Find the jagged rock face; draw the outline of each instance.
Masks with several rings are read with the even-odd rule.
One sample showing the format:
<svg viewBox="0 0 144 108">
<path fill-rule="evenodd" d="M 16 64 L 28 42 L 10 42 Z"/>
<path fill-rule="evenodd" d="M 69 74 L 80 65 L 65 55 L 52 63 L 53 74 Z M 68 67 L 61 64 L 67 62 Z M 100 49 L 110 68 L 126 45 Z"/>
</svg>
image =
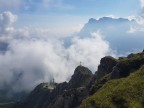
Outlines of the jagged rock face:
<svg viewBox="0 0 144 108">
<path fill-rule="evenodd" d="M 58 84 L 57 83 L 55 89 L 51 90 L 48 84 L 47 83 L 43 83 L 37 86 L 31 93 L 27 99 L 20 103 L 17 108 L 74 108 L 80 104 L 82 102 L 83 98 L 87 96 L 88 95 L 86 87 L 85 87 L 89 82 L 93 75 L 91 71 L 87 68 L 82 66 L 79 66 L 75 69 L 74 74 L 69 82 L 70 83 L 65 82 Z"/>
<path fill-rule="evenodd" d="M 69 87 L 67 88 L 75 88 L 82 87 L 86 86 L 89 82 L 93 75 L 91 71 L 87 68 L 83 66 L 79 66 L 75 69 L 74 74 L 69 82 Z"/>
<path fill-rule="evenodd" d="M 108 56 L 103 58 L 102 58 L 100 62 L 100 66 L 99 64 L 98 69 L 96 73 L 96 78 L 97 80 L 101 78 L 107 74 L 111 72 L 112 72 L 113 68 L 118 62 L 117 60 L 112 57 Z"/>
<path fill-rule="evenodd" d="M 138 54 L 132 54 L 128 55 L 128 57 L 121 61 L 120 60 L 118 64 L 117 62 L 117 64 L 113 69 L 111 77 L 113 79 L 115 79 L 129 76 L 130 73 L 136 70 L 141 67 L 144 63 L 144 53 L 140 53 Z"/>
<path fill-rule="evenodd" d="M 100 62 L 100 66 L 99 64 L 98 69 L 95 73 L 91 79 L 89 84 L 88 84 L 87 88 L 90 94 L 92 94 L 94 93 L 92 92 L 96 90 L 93 90 L 93 85 L 94 84 L 97 82 L 98 83 L 102 83 L 98 81 L 100 80 L 100 79 L 106 75 L 112 72 L 113 68 L 118 62 L 118 60 L 110 56 L 105 56 L 107 57 L 102 58 Z"/>
<path fill-rule="evenodd" d="M 60 95 L 67 89 L 68 86 L 68 83 L 67 82 L 63 82 L 63 83 L 58 84 L 55 89 L 54 89 L 52 93 L 53 97 L 57 97 L 55 96 Z"/>
<path fill-rule="evenodd" d="M 61 94 L 57 95 L 59 96 L 55 98 L 47 108 L 75 108 L 82 102 L 83 98 L 87 96 L 88 94 L 88 92 L 86 88 L 85 87 L 89 82 L 93 75 L 91 71 L 87 68 L 83 66 L 78 66 L 75 70 L 73 75 L 71 79 L 68 84 L 62 85 L 61 86 L 64 86 L 62 88 L 66 88 L 62 90 Z M 59 84 L 59 88 L 57 85 L 57 90 L 61 88 L 60 85 Z M 56 93 L 57 93 L 59 92 L 55 92 L 56 90 L 53 91 Z"/>
<path fill-rule="evenodd" d="M 25 100 L 23 101 L 25 102 L 19 103 L 21 104 L 17 107 L 15 108 L 46 108 L 47 104 L 50 100 L 51 96 L 50 98 L 51 91 L 52 90 L 48 89 L 48 84 L 46 83 L 42 83 L 36 87 L 30 94 L 28 98 Z"/>
<path fill-rule="evenodd" d="M 82 101 L 87 95 L 88 94 L 86 88 L 85 87 L 82 87 L 78 88 L 71 89 L 64 91 L 64 93 L 62 95 L 58 96 L 56 100 L 47 107 L 49 108 L 75 108 L 79 105 L 80 105 Z"/>
</svg>

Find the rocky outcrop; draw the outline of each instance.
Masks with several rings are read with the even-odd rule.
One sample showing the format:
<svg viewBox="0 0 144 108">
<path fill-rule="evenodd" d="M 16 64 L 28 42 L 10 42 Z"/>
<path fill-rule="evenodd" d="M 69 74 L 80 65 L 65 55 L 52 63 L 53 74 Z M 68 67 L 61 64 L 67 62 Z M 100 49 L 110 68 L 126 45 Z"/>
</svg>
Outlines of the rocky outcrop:
<svg viewBox="0 0 144 108">
<path fill-rule="evenodd" d="M 70 80 L 69 83 L 65 82 L 59 84 L 55 84 L 55 88 L 53 90 L 51 87 L 48 83 L 43 83 L 37 86 L 31 93 L 27 99 L 20 103 L 19 104 L 16 108 L 75 108 L 82 102 L 83 98 L 87 96 L 88 94 L 86 87 L 89 83 L 89 82 L 93 75 L 91 71 L 87 68 L 83 66 L 78 66 L 75 70 L 73 75 Z"/>
<path fill-rule="evenodd" d="M 130 73 L 140 68 L 144 63 L 144 53 L 142 52 L 143 53 L 133 54 L 128 55 L 128 57 L 123 59 L 119 61 L 115 67 L 114 67 L 111 75 L 111 79 L 114 79 L 121 78 L 129 76 Z"/>
<path fill-rule="evenodd" d="M 110 79 L 110 75 L 109 75 L 112 71 L 114 67 L 118 62 L 118 60 L 110 56 L 105 56 L 107 57 L 102 58 L 100 62 L 100 65 L 98 66 L 98 70 L 96 71 L 94 75 L 90 81 L 90 82 L 87 87 L 87 89 L 89 93 L 89 95 L 92 95 L 93 94 L 100 88 Z"/>
<path fill-rule="evenodd" d="M 75 69 L 74 73 L 73 77 L 72 75 L 70 82 L 69 80 L 69 87 L 67 88 L 72 88 L 85 87 L 89 82 L 93 75 L 91 71 L 87 68 L 83 66 L 79 66 Z"/>
<path fill-rule="evenodd" d="M 55 100 L 47 107 L 50 108 L 75 108 L 79 105 L 80 105 L 83 99 L 88 95 L 87 91 L 85 87 L 78 87 L 80 88 L 76 88 L 65 90 L 63 94 L 58 96 L 56 99 L 57 100 Z"/>
<path fill-rule="evenodd" d="M 85 88 L 87 84 L 88 86 L 89 82 L 93 75 L 91 71 L 87 68 L 83 66 L 78 66 L 75 70 L 73 76 L 72 75 L 71 79 L 67 85 L 68 85 L 64 90 L 62 94 L 60 95 L 58 95 L 58 97 L 54 99 L 52 103 L 47 107 L 49 108 L 75 108 L 82 102 L 83 98 L 87 96 L 88 94 L 87 89 Z"/>
<path fill-rule="evenodd" d="M 129 76 L 130 74 L 131 73 L 136 70 L 140 68 L 144 63 L 144 52 L 140 52 L 142 53 L 133 54 L 133 53 L 128 55 L 127 57 L 121 57 L 118 59 L 116 59 L 112 57 L 108 56 L 101 59 L 100 64 L 98 67 L 98 69 L 93 77 L 90 82 L 88 86 L 88 88 L 90 95 L 94 93 L 100 88 L 108 81 L 113 79 L 117 79 Z"/>
<path fill-rule="evenodd" d="M 23 102 L 19 103 L 16 108 L 46 108 L 48 102 L 49 103 L 51 100 L 51 89 L 49 89 L 49 87 L 48 83 L 42 83 L 36 87 L 30 94 Z"/>
<path fill-rule="evenodd" d="M 86 87 L 89 83 L 89 82 L 93 75 L 91 71 L 87 68 L 83 66 L 78 66 L 75 70 L 73 76 L 72 75 L 71 79 L 67 85 L 64 90 L 62 90 L 61 94 L 57 96 L 58 97 L 54 99 L 48 107 L 49 108 L 75 108 L 82 102 L 83 98 L 87 96 L 88 95 L 88 91 L 87 91 Z M 53 91 L 57 94 L 56 90 Z M 58 89 L 58 85 L 57 88 L 55 89 Z"/>
<path fill-rule="evenodd" d="M 102 58 L 100 62 L 100 65 L 98 67 L 98 71 L 97 69 L 96 76 L 97 80 L 101 79 L 101 78 L 107 74 L 111 73 L 113 69 L 113 68 L 118 62 L 119 61 L 114 58 L 110 56 L 105 56 L 107 57 Z"/>
</svg>

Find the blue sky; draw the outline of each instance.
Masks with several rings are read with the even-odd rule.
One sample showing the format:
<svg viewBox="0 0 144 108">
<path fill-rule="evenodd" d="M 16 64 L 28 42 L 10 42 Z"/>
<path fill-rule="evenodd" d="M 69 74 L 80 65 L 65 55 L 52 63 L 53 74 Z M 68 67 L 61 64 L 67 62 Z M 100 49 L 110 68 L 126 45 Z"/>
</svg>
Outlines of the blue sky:
<svg viewBox="0 0 144 108">
<path fill-rule="evenodd" d="M 29 25 L 49 27 L 51 28 L 61 26 L 65 27 L 66 26 L 75 26 L 78 24 L 83 24 L 87 22 L 89 18 L 93 17 L 95 18 L 105 16 L 113 15 L 117 17 L 137 16 L 139 13 L 141 8 L 140 5 L 140 1 L 138 0 L 12 0 L 8 2 L 5 0 L 0 0 L 0 12 L 6 11 L 10 11 L 13 13 L 18 15 L 19 19 L 16 24 L 18 26 L 25 26 Z"/>
<path fill-rule="evenodd" d="M 139 0 L 12 0 L 8 3 L 2 2 L 4 4 L 0 4 L 4 6 L 2 6 L 1 10 L 7 10 L 9 9 L 16 12 L 23 13 L 47 14 L 51 13 L 58 14 L 66 14 L 83 15 L 91 15 L 95 14 L 96 16 L 105 14 L 105 15 L 109 14 L 126 15 L 136 14 L 136 11 L 138 11 L 140 6 L 140 4 Z M 0 0 L 3 1 L 5 0 Z"/>
</svg>

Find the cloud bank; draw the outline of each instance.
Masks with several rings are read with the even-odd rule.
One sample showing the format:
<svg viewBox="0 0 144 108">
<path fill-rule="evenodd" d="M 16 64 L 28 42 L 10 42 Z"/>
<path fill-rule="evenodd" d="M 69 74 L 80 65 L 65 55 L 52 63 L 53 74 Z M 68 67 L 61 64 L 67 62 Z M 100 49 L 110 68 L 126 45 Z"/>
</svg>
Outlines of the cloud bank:
<svg viewBox="0 0 144 108">
<path fill-rule="evenodd" d="M 43 30 L 36 29 L 33 31 L 28 29 L 24 29 L 22 28 L 18 29 L 13 27 L 13 24 L 16 20 L 17 16 L 12 14 L 11 12 L 5 12 L 1 14 L 0 15 L 0 23 L 3 25 L 0 30 L 0 34 L 4 34 L 0 37 L 0 42 L 5 42 L 8 44 L 7 48 L 4 53 L 0 53 L 0 88 L 9 87 L 10 91 L 17 92 L 25 91 L 30 90 L 38 84 L 42 82 L 49 82 L 53 77 L 57 83 L 58 82 L 68 81 L 73 73 L 75 68 L 79 65 L 80 61 L 83 63 L 81 64 L 88 67 L 95 72 L 96 70 L 98 65 L 101 58 L 106 55 L 112 54 L 111 49 L 108 42 L 102 38 L 100 31 L 90 34 L 93 36 L 85 38 L 80 38 L 76 36 L 70 38 L 71 43 L 69 46 L 65 46 L 65 39 L 60 39 L 56 37 L 49 36 L 46 32 L 40 32 Z"/>
</svg>

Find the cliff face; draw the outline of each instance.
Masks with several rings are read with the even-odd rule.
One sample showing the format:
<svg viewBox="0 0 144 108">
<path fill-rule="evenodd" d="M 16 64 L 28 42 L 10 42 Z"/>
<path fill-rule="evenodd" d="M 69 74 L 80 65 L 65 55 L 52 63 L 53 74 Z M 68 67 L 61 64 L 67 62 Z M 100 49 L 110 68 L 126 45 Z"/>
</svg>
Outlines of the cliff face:
<svg viewBox="0 0 144 108">
<path fill-rule="evenodd" d="M 84 87 L 88 84 L 93 75 L 91 71 L 87 68 L 82 66 L 78 66 L 75 70 L 74 75 L 72 76 L 70 81 L 69 82 L 69 88 L 73 88 Z"/>
<path fill-rule="evenodd" d="M 119 60 L 119 61 L 113 69 L 112 72 L 111 78 L 114 79 L 125 77 L 129 76 L 131 72 L 132 72 L 140 68 L 144 63 L 144 52 L 136 54 L 131 54 L 127 56 L 129 57 L 125 58 L 123 58 Z"/>
<path fill-rule="evenodd" d="M 103 58 L 102 58 L 100 62 L 100 66 L 99 64 L 98 69 L 96 73 L 96 79 L 99 80 L 100 79 L 107 74 L 111 73 L 113 69 L 113 68 L 118 62 L 118 60 L 112 57 L 108 56 Z"/>
<path fill-rule="evenodd" d="M 51 89 L 49 89 L 49 84 L 47 83 L 42 83 L 36 87 L 30 94 L 25 101 L 24 99 L 23 102 L 20 103 L 20 105 L 17 105 L 16 108 L 46 108 L 47 106 L 47 102 L 48 104 L 51 100 Z"/>
<path fill-rule="evenodd" d="M 120 78 L 128 78 L 126 82 L 126 83 L 129 82 L 131 73 L 136 73 L 136 71 L 140 69 L 144 63 L 144 52 L 140 52 L 142 53 L 132 54 L 128 55 L 128 57 L 121 57 L 118 59 L 108 56 L 101 59 L 100 64 L 98 67 L 98 69 L 94 75 L 92 73 L 89 69 L 83 66 L 79 66 L 75 69 L 74 73 L 69 82 L 65 82 L 58 84 L 54 84 L 54 88 L 52 89 L 47 83 L 43 83 L 37 86 L 31 93 L 28 98 L 19 103 L 16 108 L 75 108 L 79 106 L 83 108 L 86 108 L 85 105 L 89 107 L 94 107 L 101 108 L 99 103 L 95 102 L 95 99 L 98 99 L 98 95 L 100 97 L 104 95 L 104 91 L 107 93 L 114 94 L 109 90 L 114 89 L 114 86 L 120 87 L 122 90 L 121 86 L 121 82 L 125 82 L 126 81 Z M 123 102 L 123 99 L 127 104 L 128 102 L 124 99 L 130 96 L 129 95 L 137 94 L 139 90 L 135 89 L 134 90 L 134 92 L 130 93 L 128 93 L 130 94 L 123 97 L 117 98 L 115 97 L 119 96 L 124 93 L 125 95 L 125 91 L 129 92 L 129 86 L 124 86 L 125 90 L 120 92 L 116 91 L 116 95 L 111 97 L 112 100 L 108 100 L 108 102 L 110 101 L 111 106 L 120 105 L 121 101 Z M 135 83 L 139 86 L 139 83 L 144 83 L 143 80 L 132 82 Z M 141 75 L 143 75 L 143 67 L 140 72 Z M 134 74 L 137 79 L 139 78 L 139 75 L 135 74 Z M 107 88 L 111 86 L 111 80 L 112 82 L 112 88 L 108 89 Z M 89 101 L 89 97 L 93 97 L 93 96 L 95 97 L 90 100 L 92 101 Z M 119 79 L 120 81 L 116 82 L 118 81 L 112 80 L 114 79 Z M 132 89 L 136 86 L 131 85 Z M 138 95 L 137 98 L 143 98 L 140 96 Z M 107 105 L 103 108 L 109 108 Z M 141 87 L 139 87 L 140 89 L 141 91 Z M 99 100 L 96 101 L 100 102 Z"/>
<path fill-rule="evenodd" d="M 84 97 L 85 97 L 88 95 L 86 87 L 89 83 L 89 82 L 93 75 L 91 71 L 87 68 L 83 66 L 78 66 L 75 70 L 73 75 L 71 79 L 68 83 L 66 82 L 58 84 L 55 84 L 55 88 L 54 89 L 50 89 L 49 84 L 45 83 L 43 83 L 37 86 L 31 93 L 27 99 L 20 103 L 18 104 L 21 104 L 16 107 L 19 108 L 74 108 L 80 104 Z"/>
<path fill-rule="evenodd" d="M 87 86 L 89 82 L 93 75 L 91 71 L 87 68 L 83 66 L 79 66 L 75 69 L 74 74 L 71 78 L 71 79 L 67 85 L 67 86 L 63 92 L 61 93 L 63 94 L 58 95 L 58 97 L 53 100 L 53 102 L 47 107 L 50 108 L 74 108 L 76 107 L 82 102 L 83 98 L 87 96 L 88 94 L 86 87 L 86 84 Z"/>
</svg>

